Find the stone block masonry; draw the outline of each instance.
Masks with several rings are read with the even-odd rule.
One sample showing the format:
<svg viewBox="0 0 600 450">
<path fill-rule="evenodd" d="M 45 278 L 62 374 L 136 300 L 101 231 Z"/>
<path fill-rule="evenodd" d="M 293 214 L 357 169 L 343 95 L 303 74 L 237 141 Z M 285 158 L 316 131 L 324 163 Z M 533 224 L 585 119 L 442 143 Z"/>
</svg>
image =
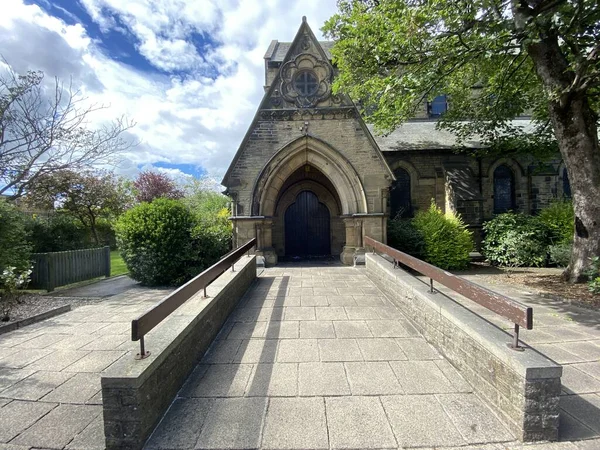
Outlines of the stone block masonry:
<svg viewBox="0 0 600 450">
<path fill-rule="evenodd" d="M 414 324 L 427 340 L 433 345 L 450 361 L 518 438 L 523 441 L 557 440 L 559 423 L 559 401 L 561 386 L 562 367 L 530 347 L 523 352 L 516 352 L 505 345 L 511 340 L 511 336 L 441 293 L 429 294 L 427 286 L 410 274 L 401 269 L 394 269 L 393 264 L 378 255 L 366 254 L 366 266 L 369 277 L 399 308 Z"/>
<path fill-rule="evenodd" d="M 146 347 L 151 353 L 149 358 L 139 361 L 134 359 L 132 354 L 128 354 L 104 373 L 101 380 L 103 401 L 104 427 L 107 449 L 141 449 L 150 434 L 175 397 L 184 382 L 210 345 L 233 309 L 256 277 L 256 257 L 250 256 L 241 258 L 235 265 L 235 272 L 227 271 L 207 288 L 208 299 L 201 298 L 201 292 L 189 300 L 146 336 Z"/>
</svg>

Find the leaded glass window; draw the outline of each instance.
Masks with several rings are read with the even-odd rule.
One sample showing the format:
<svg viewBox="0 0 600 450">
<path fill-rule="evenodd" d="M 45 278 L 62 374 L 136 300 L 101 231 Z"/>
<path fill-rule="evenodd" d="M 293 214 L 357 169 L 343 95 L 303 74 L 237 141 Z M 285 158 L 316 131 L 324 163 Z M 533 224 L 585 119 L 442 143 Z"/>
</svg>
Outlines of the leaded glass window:
<svg viewBox="0 0 600 450">
<path fill-rule="evenodd" d="M 448 107 L 447 100 L 447 95 L 441 95 L 434 98 L 429 104 L 429 113 L 430 117 L 438 117 L 447 111 Z"/>
<path fill-rule="evenodd" d="M 394 172 L 396 179 L 390 188 L 390 210 L 391 218 L 402 217 L 400 218 L 412 217 L 413 215 L 411 200 L 411 184 L 410 175 L 404 168 L 397 168 Z"/>
<path fill-rule="evenodd" d="M 302 71 L 295 77 L 294 81 L 294 85 L 297 92 L 302 96 L 309 96 L 313 95 L 317 92 L 319 84 L 317 79 L 313 73 L 306 71 Z"/>
<path fill-rule="evenodd" d="M 515 185 L 513 172 L 507 165 L 500 165 L 495 170 L 493 175 L 494 189 L 494 213 L 499 214 L 515 209 Z"/>
</svg>

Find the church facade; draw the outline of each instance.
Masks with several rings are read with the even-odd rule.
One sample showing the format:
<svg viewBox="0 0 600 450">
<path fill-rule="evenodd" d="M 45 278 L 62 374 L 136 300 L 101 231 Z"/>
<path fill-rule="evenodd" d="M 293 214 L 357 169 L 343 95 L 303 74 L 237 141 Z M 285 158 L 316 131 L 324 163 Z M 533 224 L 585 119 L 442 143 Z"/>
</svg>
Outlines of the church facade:
<svg viewBox="0 0 600 450">
<path fill-rule="evenodd" d="M 336 69 L 331 65 L 330 42 L 319 42 L 304 19 L 292 43 L 273 41 L 265 54 L 265 96 L 222 182 L 233 201 L 234 247 L 257 237 L 257 255 L 263 255 L 267 264 L 272 265 L 282 258 L 303 258 L 331 255 L 340 258 L 343 263 L 352 265 L 355 255 L 363 252 L 363 239 L 366 235 L 386 243 L 386 224 L 389 217 L 409 217 L 434 202 L 443 209 L 459 212 L 477 237 L 483 221 L 495 213 L 511 210 L 534 213 L 555 198 L 570 194 L 566 172 L 560 160 L 542 164 L 527 156 L 516 158 L 476 158 L 454 152 L 455 140 L 452 133 L 436 130 L 436 119 L 448 106 L 444 96 L 425 104 L 419 115 L 385 137 L 374 134 L 349 97 L 331 92 Z M 516 125 L 527 127 L 530 121 L 523 117 Z M 477 147 L 479 142 L 469 142 L 468 146 Z"/>
</svg>

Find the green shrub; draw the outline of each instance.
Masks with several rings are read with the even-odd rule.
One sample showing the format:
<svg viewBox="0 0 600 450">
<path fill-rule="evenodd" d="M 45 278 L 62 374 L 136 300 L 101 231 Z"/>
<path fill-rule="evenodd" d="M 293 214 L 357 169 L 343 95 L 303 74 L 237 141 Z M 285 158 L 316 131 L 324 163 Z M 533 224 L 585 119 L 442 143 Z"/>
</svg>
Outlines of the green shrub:
<svg viewBox="0 0 600 450">
<path fill-rule="evenodd" d="M 567 267 L 570 261 L 571 252 L 572 248 L 572 244 L 568 243 L 560 243 L 562 244 L 548 245 L 548 252 L 551 263 L 556 265 L 559 267 Z"/>
<path fill-rule="evenodd" d="M 27 229 L 29 232 L 29 238 L 34 253 L 41 253 L 73 250 L 93 247 L 89 233 L 78 220 L 66 214 L 57 213 L 46 217 L 35 215 L 27 219 Z"/>
<path fill-rule="evenodd" d="M 574 233 L 574 212 L 572 202 L 568 200 L 560 200 L 551 203 L 548 207 L 542 210 L 539 215 L 540 221 L 545 224 L 548 230 L 550 240 L 555 244 L 569 244 L 572 242 Z"/>
<path fill-rule="evenodd" d="M 150 203 L 141 203 L 123 214 L 118 221 L 115 227 L 118 247 L 132 278 L 146 285 L 176 285 L 182 283 L 195 274 L 191 267 L 197 267 L 192 230 L 196 224 L 191 212 L 179 201 L 160 198 Z"/>
<path fill-rule="evenodd" d="M 546 226 L 538 217 L 510 212 L 498 215 L 493 219 L 484 223 L 483 228 L 485 238 L 482 244 L 482 251 L 484 255 L 492 264 L 509 267 L 528 266 L 544 266 L 547 261 L 547 250 L 549 242 L 549 232 Z"/>
<path fill-rule="evenodd" d="M 25 226 L 26 222 L 25 216 L 13 205 L 9 203 L 4 199 L 0 199 L 0 274 L 9 267 L 13 267 L 16 272 L 20 272 L 29 269 L 30 265 L 31 246 L 28 241 L 28 233 Z"/>
<path fill-rule="evenodd" d="M 425 257 L 425 241 L 422 233 L 417 229 L 415 227 L 410 220 L 396 219 L 392 219 L 388 221 L 387 235 L 388 241 L 388 245 L 401 251 L 421 259 Z"/>
<path fill-rule="evenodd" d="M 594 294 L 600 294 L 600 257 L 597 256 L 592 259 L 590 266 L 586 272 L 586 274 L 588 277 L 588 290 Z"/>
<path fill-rule="evenodd" d="M 469 254 L 473 248 L 473 242 L 471 232 L 467 230 L 465 225 L 460 217 L 452 214 L 444 214 L 433 202 L 428 210 L 417 213 L 416 217 L 412 221 L 414 227 L 422 234 L 425 244 L 425 260 L 430 263 L 444 269 L 461 269 L 467 267 L 469 263 Z"/>
</svg>

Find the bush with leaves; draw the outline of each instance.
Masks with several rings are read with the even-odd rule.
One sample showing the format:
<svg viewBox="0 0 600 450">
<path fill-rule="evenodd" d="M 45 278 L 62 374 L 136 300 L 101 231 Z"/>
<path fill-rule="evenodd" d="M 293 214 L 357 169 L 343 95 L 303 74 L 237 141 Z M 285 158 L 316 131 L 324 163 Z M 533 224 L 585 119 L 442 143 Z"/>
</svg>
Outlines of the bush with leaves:
<svg viewBox="0 0 600 450">
<path fill-rule="evenodd" d="M 590 265 L 585 274 L 588 276 L 588 290 L 594 294 L 600 294 L 600 257 L 596 255 L 592 260 Z"/>
<path fill-rule="evenodd" d="M 473 241 L 471 232 L 467 229 L 460 216 L 449 213 L 445 214 L 433 202 L 427 211 L 420 211 L 412 221 L 413 226 L 422 234 L 424 240 L 425 260 L 430 263 L 443 269 L 462 269 L 468 267 L 470 259 L 469 254 L 473 249 Z"/>
<path fill-rule="evenodd" d="M 388 221 L 387 235 L 388 245 L 403 252 L 407 253 L 420 259 L 424 258 L 425 254 L 425 241 L 423 235 L 413 224 L 410 220 L 396 218 Z"/>
<path fill-rule="evenodd" d="M 195 274 L 190 268 L 197 266 L 196 262 L 198 250 L 194 245 L 194 237 L 192 232 L 196 224 L 193 214 L 179 201 L 160 198 L 148 203 L 141 203 L 123 214 L 117 222 L 115 227 L 118 248 L 127 266 L 131 277 L 145 285 L 178 285 L 185 281 Z"/>
<path fill-rule="evenodd" d="M 539 215 L 540 221 L 545 225 L 548 230 L 550 240 L 555 244 L 569 244 L 573 241 L 574 229 L 574 214 L 573 205 L 570 200 L 559 200 L 553 202 L 546 208 L 542 210 Z"/>
<path fill-rule="evenodd" d="M 8 320 L 10 311 L 19 297 L 18 289 L 23 287 L 29 279 L 31 268 L 30 258 L 31 248 L 27 240 L 28 236 L 25 226 L 25 217 L 16 207 L 5 200 L 0 198 L 0 320 Z"/>
<path fill-rule="evenodd" d="M 572 243 L 561 243 L 563 244 L 548 245 L 548 252 L 549 258 L 551 263 L 559 267 L 567 267 L 570 261 L 572 247 Z"/>
<path fill-rule="evenodd" d="M 507 267 L 531 266 L 536 267 L 544 266 L 548 258 L 547 252 L 550 232 L 547 227 L 538 217 L 508 212 L 499 215 L 483 224 L 483 230 L 485 234 L 485 238 L 482 244 L 482 251 L 484 255 L 492 264 Z"/>
</svg>

